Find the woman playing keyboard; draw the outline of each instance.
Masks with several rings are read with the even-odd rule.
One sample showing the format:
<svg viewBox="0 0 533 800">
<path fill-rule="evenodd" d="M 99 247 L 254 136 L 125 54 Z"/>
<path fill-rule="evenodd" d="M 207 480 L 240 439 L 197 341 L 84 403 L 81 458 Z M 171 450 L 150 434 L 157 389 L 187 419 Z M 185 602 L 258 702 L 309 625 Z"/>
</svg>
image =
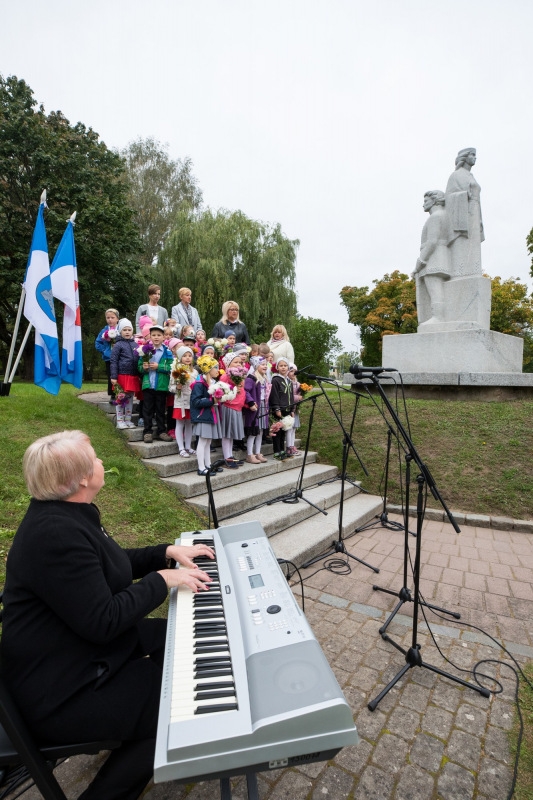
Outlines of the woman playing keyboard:
<svg viewBox="0 0 533 800">
<path fill-rule="evenodd" d="M 104 484 L 104 469 L 87 436 L 80 431 L 65 431 L 39 439 L 30 446 L 24 455 L 24 475 L 32 500 L 16 535 L 7 559 L 2 640 L 2 671 L 17 703 L 37 739 L 49 744 L 112 739 L 124 742 L 121 747 L 113 751 L 79 800 L 137 800 L 152 774 L 166 628 L 166 620 L 145 618 L 165 600 L 169 588 L 184 584 L 195 592 L 208 589 L 209 577 L 190 560 L 203 555 L 213 558 L 213 551 L 205 545 L 183 547 L 165 544 L 137 549 L 123 549 L 107 534 L 93 501 Z M 174 569 L 176 562 L 189 569 Z"/>
</svg>

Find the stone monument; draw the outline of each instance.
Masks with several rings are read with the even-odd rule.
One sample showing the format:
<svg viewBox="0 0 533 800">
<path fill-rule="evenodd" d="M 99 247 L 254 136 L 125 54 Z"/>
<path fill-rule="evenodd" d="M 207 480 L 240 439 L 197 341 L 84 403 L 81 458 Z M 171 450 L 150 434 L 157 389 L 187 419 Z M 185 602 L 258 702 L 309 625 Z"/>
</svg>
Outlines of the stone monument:
<svg viewBox="0 0 533 800">
<path fill-rule="evenodd" d="M 476 161 L 476 149 L 466 148 L 459 152 L 455 161 L 455 169 L 448 181 L 446 191 L 434 190 L 425 192 L 423 207 L 429 215 L 422 232 L 420 252 L 415 268 L 417 307 L 419 325 L 417 334 L 391 335 L 383 337 L 382 366 L 394 367 L 404 374 L 420 375 L 419 383 L 461 383 L 460 375 L 522 373 L 523 339 L 490 330 L 491 281 L 482 274 L 481 247 L 484 237 L 480 200 L 480 188 L 471 171 Z M 480 382 L 494 385 L 494 380 L 489 378 Z"/>
</svg>

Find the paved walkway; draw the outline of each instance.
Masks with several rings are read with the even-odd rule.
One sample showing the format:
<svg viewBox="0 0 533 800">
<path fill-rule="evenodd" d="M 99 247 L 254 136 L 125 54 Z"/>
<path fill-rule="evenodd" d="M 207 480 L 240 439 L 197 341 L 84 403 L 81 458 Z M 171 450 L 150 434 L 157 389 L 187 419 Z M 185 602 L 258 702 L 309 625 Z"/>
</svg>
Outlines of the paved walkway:
<svg viewBox="0 0 533 800">
<path fill-rule="evenodd" d="M 349 575 L 335 575 L 321 568 L 323 561 L 304 571 L 306 613 L 352 709 L 361 740 L 358 746 L 344 748 L 333 761 L 258 775 L 261 800 L 470 800 L 504 800 L 510 787 L 512 766 L 507 733 L 513 722 L 514 679 L 508 669 L 502 669 L 504 692 L 489 699 L 424 669 L 412 668 L 371 714 L 366 705 L 405 664 L 402 654 L 380 637 L 377 631 L 395 604 L 395 598 L 373 590 L 373 584 L 399 591 L 403 581 L 403 534 L 380 527 L 362 533 L 346 541 L 350 552 L 380 568 L 379 576 L 354 561 Z M 533 536 L 525 533 L 464 526 L 458 536 L 447 523 L 427 521 L 423 533 L 421 590 L 426 600 L 462 614 L 459 624 L 427 615 L 438 645 L 456 667 L 449 666 L 439 655 L 422 618 L 418 638 L 425 661 L 458 675 L 480 660 L 504 657 L 503 652 L 482 634 L 467 627 L 467 621 L 483 629 L 506 645 L 521 664 L 533 657 Z M 216 781 L 192 785 L 161 784 L 147 788 L 143 800 L 212 800 L 220 795 Z M 76 757 L 57 771 L 70 799 L 77 797 L 103 757 Z M 412 639 L 412 604 L 406 604 L 388 629 L 393 639 L 408 648 Z M 247 797 L 243 779 L 234 781 L 234 800 Z M 25 796 L 32 800 L 40 795 L 33 789 Z"/>
</svg>

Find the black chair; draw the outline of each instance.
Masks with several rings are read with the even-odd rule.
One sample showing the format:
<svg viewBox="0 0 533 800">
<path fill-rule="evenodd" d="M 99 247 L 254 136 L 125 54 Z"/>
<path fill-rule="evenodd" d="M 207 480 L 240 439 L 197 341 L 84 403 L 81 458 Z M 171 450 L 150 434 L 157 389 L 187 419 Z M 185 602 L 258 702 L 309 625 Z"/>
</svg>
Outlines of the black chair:
<svg viewBox="0 0 533 800">
<path fill-rule="evenodd" d="M 117 749 L 122 743 L 118 741 L 85 742 L 74 744 L 46 746 L 35 741 L 3 681 L 0 669 L 0 790 L 10 778 L 9 768 L 24 766 L 28 774 L 21 777 L 11 789 L 31 777 L 45 800 L 68 800 L 62 790 L 53 773 L 56 762 L 79 754 L 96 754 L 103 750 Z M 0 622 L 3 615 L 0 609 Z M 0 593 L 0 605 L 3 599 Z"/>
</svg>

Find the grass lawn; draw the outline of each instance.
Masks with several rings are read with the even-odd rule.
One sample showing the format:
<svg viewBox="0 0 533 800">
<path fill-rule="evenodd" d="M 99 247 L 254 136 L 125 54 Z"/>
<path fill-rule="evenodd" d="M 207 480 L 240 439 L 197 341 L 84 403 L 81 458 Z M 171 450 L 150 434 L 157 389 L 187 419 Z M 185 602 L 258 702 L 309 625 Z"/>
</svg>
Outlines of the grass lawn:
<svg viewBox="0 0 533 800">
<path fill-rule="evenodd" d="M 531 456 L 533 449 L 533 401 L 499 402 L 406 400 L 412 440 L 420 457 L 429 469 L 441 495 L 451 510 L 528 519 L 533 519 L 533 464 Z M 369 473 L 367 478 L 351 450 L 347 473 L 362 481 L 363 486 L 372 493 L 379 494 L 383 477 L 387 443 L 387 428 L 376 407 L 367 399 L 361 399 L 353 431 L 353 442 Z M 318 451 L 320 462 L 341 465 L 343 434 L 325 398 L 318 397 L 311 437 L 311 449 Z M 389 501 L 401 502 L 399 461 L 405 466 L 403 451 L 399 457 L 397 440 L 393 437 L 392 455 L 389 479 Z M 341 411 L 345 426 L 349 430 L 355 400 L 351 394 L 342 391 L 339 401 L 336 390 L 327 393 L 337 412 Z M 302 408 L 302 423 L 307 421 L 311 403 Z M 307 427 L 303 423 L 299 434 L 304 447 Z M 439 503 L 430 496 L 427 503 L 431 507 L 438 507 Z M 415 502 L 416 483 L 409 498 L 412 506 Z M 400 417 L 404 428 L 407 420 L 402 410 Z M 416 465 L 412 470 L 412 482 L 416 480 Z"/>
<path fill-rule="evenodd" d="M 0 585 L 4 582 L 4 563 L 13 536 L 28 506 L 29 497 L 22 476 L 22 457 L 28 445 L 38 437 L 66 429 L 79 428 L 89 435 L 98 456 L 103 459 L 105 469 L 114 468 L 119 472 L 106 475 L 106 484 L 96 499 L 106 528 L 123 546 L 142 546 L 166 541 L 171 542 L 182 532 L 192 530 L 202 524 L 200 518 L 169 488 L 157 477 L 156 473 L 146 468 L 98 408 L 77 398 L 78 390 L 64 383 L 58 396 L 54 397 L 31 384 L 13 383 L 9 397 L 0 397 L 0 414 L 4 435 L 0 465 L 0 497 L 2 512 L 0 520 Z M 105 390 L 105 385 L 89 384 L 82 387 L 82 392 Z"/>
</svg>

